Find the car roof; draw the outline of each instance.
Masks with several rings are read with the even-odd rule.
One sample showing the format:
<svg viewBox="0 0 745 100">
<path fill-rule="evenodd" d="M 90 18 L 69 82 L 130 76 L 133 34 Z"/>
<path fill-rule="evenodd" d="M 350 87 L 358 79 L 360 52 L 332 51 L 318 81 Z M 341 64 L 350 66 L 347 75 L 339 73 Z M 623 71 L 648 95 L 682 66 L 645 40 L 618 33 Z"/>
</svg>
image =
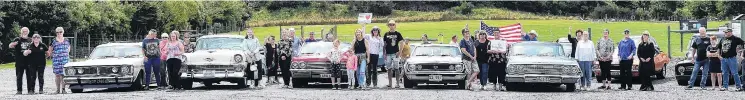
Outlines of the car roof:
<svg viewBox="0 0 745 100">
<path fill-rule="evenodd" d="M 135 43 L 108 43 L 99 45 L 96 47 L 107 46 L 141 46 L 142 44 L 142 42 L 139 42 Z"/>
<path fill-rule="evenodd" d="M 532 44 L 545 45 L 561 45 L 558 43 L 553 42 L 549 42 L 533 41 L 522 41 L 524 42 L 515 43 L 511 45 L 528 45 Z"/>
<path fill-rule="evenodd" d="M 199 39 L 206 38 L 210 38 L 221 37 L 236 38 L 245 38 L 244 36 L 231 34 L 214 34 L 212 35 L 206 35 L 199 37 Z"/>
</svg>

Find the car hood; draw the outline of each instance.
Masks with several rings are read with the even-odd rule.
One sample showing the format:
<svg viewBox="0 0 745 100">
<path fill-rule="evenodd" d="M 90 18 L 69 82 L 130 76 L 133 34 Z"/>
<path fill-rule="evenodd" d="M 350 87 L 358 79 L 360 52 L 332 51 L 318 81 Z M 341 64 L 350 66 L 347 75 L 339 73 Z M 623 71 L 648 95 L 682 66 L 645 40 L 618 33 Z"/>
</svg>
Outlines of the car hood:
<svg viewBox="0 0 745 100">
<path fill-rule="evenodd" d="M 327 54 L 305 54 L 295 57 L 293 57 L 292 60 L 294 62 L 326 62 L 330 61 Z M 345 57 L 341 57 L 341 62 L 345 62 L 346 60 L 346 58 Z"/>
<path fill-rule="evenodd" d="M 108 58 L 104 59 L 91 59 L 79 62 L 74 62 L 68 63 L 64 66 L 66 67 L 73 66 L 88 66 L 107 65 L 138 65 L 143 64 L 144 60 L 144 58 Z"/>
<path fill-rule="evenodd" d="M 422 64 L 426 63 L 430 64 L 435 63 L 442 63 L 453 64 L 457 64 L 462 63 L 462 61 L 461 57 L 440 56 L 439 56 L 413 56 L 407 60 L 407 63 L 410 64 Z"/>
<path fill-rule="evenodd" d="M 508 64 L 553 64 L 572 65 L 578 65 L 576 60 L 568 57 L 547 57 L 529 56 L 531 57 L 525 56 L 511 56 L 510 58 L 509 56 Z"/>
<path fill-rule="evenodd" d="M 209 63 L 230 64 L 235 63 L 234 60 L 234 56 L 238 55 L 242 56 L 243 61 L 247 61 L 246 57 L 243 51 L 237 50 L 200 50 L 192 53 L 188 53 L 184 54 L 186 56 L 185 61 L 186 64 L 198 64 Z"/>
</svg>

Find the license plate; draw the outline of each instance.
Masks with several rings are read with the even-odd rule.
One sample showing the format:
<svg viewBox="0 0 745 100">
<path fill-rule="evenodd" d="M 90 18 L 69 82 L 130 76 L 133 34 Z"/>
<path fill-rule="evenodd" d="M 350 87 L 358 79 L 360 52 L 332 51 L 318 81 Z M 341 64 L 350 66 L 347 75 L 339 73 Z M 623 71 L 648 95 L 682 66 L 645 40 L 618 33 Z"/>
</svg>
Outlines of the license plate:
<svg viewBox="0 0 745 100">
<path fill-rule="evenodd" d="M 215 76 L 215 72 L 212 70 L 204 70 L 203 73 L 204 77 L 209 78 L 211 78 Z"/>
<path fill-rule="evenodd" d="M 442 75 L 429 75 L 429 81 L 433 81 L 437 82 L 442 81 Z"/>
<path fill-rule="evenodd" d="M 331 78 L 331 74 L 320 74 L 320 77 L 323 78 Z"/>
<path fill-rule="evenodd" d="M 108 82 L 104 79 L 93 79 L 88 81 L 91 83 L 95 83 L 93 84 L 98 83 L 106 83 Z"/>
<path fill-rule="evenodd" d="M 536 77 L 531 80 L 534 82 L 550 82 L 550 78 L 548 77 Z"/>
<path fill-rule="evenodd" d="M 620 75 L 620 72 L 611 72 L 611 75 L 614 76 Z"/>
</svg>

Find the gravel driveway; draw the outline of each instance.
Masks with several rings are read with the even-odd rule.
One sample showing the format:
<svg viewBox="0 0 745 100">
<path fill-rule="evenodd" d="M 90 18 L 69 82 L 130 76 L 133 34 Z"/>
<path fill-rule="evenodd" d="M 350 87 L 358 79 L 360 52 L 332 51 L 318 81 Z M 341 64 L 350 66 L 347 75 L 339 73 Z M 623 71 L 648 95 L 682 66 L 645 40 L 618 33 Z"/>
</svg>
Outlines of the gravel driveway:
<svg viewBox="0 0 745 100">
<path fill-rule="evenodd" d="M 471 91 L 453 88 L 456 86 L 421 86 L 416 89 L 388 89 L 382 88 L 370 90 L 332 90 L 326 87 L 320 87 L 285 89 L 280 87 L 280 85 L 271 85 L 263 89 L 234 89 L 234 84 L 226 83 L 207 88 L 200 84 L 195 84 L 195 90 L 175 91 L 160 91 L 156 90 L 148 91 L 132 91 L 116 89 L 108 89 L 86 90 L 86 93 L 63 94 L 54 94 L 53 76 L 51 72 L 51 68 L 46 68 L 45 81 L 45 94 L 27 95 L 15 95 L 15 75 L 13 69 L 6 69 L 0 70 L 0 84 L 6 85 L 0 88 L 0 99 L 5 100 L 28 99 L 51 99 L 70 100 L 75 99 L 79 100 L 104 99 L 148 100 L 155 99 L 206 100 L 241 99 L 256 100 L 273 99 L 320 99 L 324 100 L 335 99 L 384 99 L 388 100 L 413 99 L 475 99 L 516 99 L 520 100 L 549 99 L 620 99 L 635 100 L 642 99 L 646 100 L 655 99 L 665 100 L 678 99 L 691 99 L 695 100 L 704 99 L 711 100 L 734 99 L 740 99 L 745 98 L 744 92 L 722 91 L 696 90 L 684 90 L 684 86 L 677 86 L 672 71 L 672 62 L 668 67 L 667 79 L 653 81 L 656 91 L 651 92 L 612 90 L 596 90 L 577 92 L 561 92 L 563 88 L 549 87 L 534 88 L 521 91 L 498 92 L 496 91 Z M 382 72 L 380 76 L 380 87 L 387 84 L 386 75 Z M 592 83 L 594 89 L 598 87 L 602 84 L 597 83 Z M 639 84 L 635 84 L 634 88 L 638 89 Z M 614 89 L 620 85 L 614 83 Z"/>
</svg>

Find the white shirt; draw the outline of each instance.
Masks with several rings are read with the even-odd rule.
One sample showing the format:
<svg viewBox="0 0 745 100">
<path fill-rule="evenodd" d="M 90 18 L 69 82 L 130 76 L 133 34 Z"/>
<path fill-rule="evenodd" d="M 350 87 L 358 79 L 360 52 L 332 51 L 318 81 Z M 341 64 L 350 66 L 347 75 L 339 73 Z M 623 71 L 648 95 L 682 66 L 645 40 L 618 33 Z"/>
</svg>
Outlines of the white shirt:
<svg viewBox="0 0 745 100">
<path fill-rule="evenodd" d="M 374 54 L 378 55 L 382 53 L 383 49 L 384 43 L 383 39 L 380 37 L 374 37 L 370 35 L 372 34 L 365 34 L 364 39 L 366 39 L 368 43 L 367 45 L 369 49 L 370 54 Z"/>
<path fill-rule="evenodd" d="M 257 58 L 253 60 L 259 60 L 264 56 L 260 56 L 258 53 L 258 52 L 261 47 L 261 45 L 259 45 L 258 39 L 254 37 L 255 38 L 252 38 L 246 39 L 245 45 L 246 43 L 247 48 L 252 55 L 252 57 L 253 57 Z"/>
<path fill-rule="evenodd" d="M 577 60 L 582 61 L 595 61 L 596 55 L 595 50 L 594 43 L 590 40 L 585 41 L 579 40 L 577 44 L 576 50 L 577 54 L 575 55 Z"/>
</svg>

